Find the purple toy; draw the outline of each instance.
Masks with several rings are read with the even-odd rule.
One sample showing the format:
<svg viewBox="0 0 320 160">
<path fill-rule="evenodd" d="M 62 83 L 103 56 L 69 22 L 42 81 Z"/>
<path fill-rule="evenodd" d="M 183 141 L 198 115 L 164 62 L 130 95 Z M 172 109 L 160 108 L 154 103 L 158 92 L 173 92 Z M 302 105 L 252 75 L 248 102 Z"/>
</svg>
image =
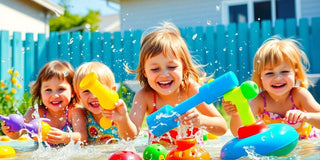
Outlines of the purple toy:
<svg viewBox="0 0 320 160">
<path fill-rule="evenodd" d="M 10 126 L 10 131 L 16 132 L 21 130 L 22 129 L 26 129 L 30 132 L 33 133 L 38 134 L 38 125 L 37 120 L 39 119 L 35 119 L 31 121 L 28 123 L 24 123 L 24 119 L 21 115 L 17 114 L 12 114 L 8 116 L 8 117 L 0 115 L 0 120 L 2 120 L 6 122 L 6 126 Z M 50 122 L 50 119 L 46 118 L 40 118 L 40 120 L 46 122 Z"/>
<path fill-rule="evenodd" d="M 6 122 L 6 126 L 10 126 L 10 131 L 16 132 L 19 131 L 25 127 L 25 125 L 24 120 L 22 116 L 18 114 L 12 114 L 7 117 L 0 115 L 0 120 L 2 120 Z"/>
</svg>

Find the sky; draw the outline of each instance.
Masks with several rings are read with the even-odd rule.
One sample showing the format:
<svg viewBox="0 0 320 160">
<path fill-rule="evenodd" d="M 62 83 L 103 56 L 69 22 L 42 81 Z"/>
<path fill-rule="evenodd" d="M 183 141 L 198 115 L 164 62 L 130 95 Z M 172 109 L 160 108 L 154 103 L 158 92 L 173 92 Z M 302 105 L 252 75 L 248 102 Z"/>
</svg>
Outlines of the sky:
<svg viewBox="0 0 320 160">
<path fill-rule="evenodd" d="M 70 12 L 73 14 L 79 14 L 77 15 L 83 16 L 87 14 L 89 10 L 90 9 L 96 11 L 100 11 L 100 13 L 102 16 L 116 14 L 120 12 L 120 5 L 116 3 L 110 2 L 106 3 L 108 2 L 105 0 L 67 0 L 70 6 Z M 60 4 L 60 0 L 48 0 L 56 4 Z"/>
</svg>

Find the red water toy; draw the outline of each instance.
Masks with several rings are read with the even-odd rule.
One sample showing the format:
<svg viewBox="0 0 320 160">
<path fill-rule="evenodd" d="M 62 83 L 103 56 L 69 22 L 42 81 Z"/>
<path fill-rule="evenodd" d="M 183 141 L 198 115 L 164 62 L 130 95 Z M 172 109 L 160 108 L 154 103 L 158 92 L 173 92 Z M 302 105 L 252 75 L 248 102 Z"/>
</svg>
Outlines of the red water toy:
<svg viewBox="0 0 320 160">
<path fill-rule="evenodd" d="M 177 140 L 176 139 L 177 148 L 169 152 L 166 157 L 166 160 L 196 160 L 200 159 L 205 160 L 210 160 L 210 154 L 205 149 L 200 147 L 196 145 L 197 141 L 195 138 L 185 138 Z"/>
<path fill-rule="evenodd" d="M 134 152 L 130 151 L 119 151 L 115 153 L 107 160 L 143 160 L 139 155 Z"/>
</svg>

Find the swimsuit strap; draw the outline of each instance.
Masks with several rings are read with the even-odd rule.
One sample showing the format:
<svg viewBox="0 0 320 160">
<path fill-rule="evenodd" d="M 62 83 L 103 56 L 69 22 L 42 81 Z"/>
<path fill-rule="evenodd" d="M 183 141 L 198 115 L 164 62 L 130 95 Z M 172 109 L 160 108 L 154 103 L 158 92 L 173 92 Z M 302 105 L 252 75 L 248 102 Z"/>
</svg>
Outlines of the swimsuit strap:
<svg viewBox="0 0 320 160">
<path fill-rule="evenodd" d="M 156 93 L 155 92 L 151 92 L 153 93 L 153 109 L 152 113 L 156 111 L 157 111 L 156 104 Z"/>
<path fill-rule="evenodd" d="M 44 110 L 43 117 L 44 118 L 46 118 L 47 112 L 47 110 Z"/>
<path fill-rule="evenodd" d="M 297 109 L 296 104 L 295 106 L 292 94 L 292 90 L 291 89 L 290 93 L 289 97 L 290 96 L 291 103 L 292 101 L 293 109 Z"/>
<path fill-rule="evenodd" d="M 264 100 L 264 109 L 266 106 L 266 99 L 264 94 L 263 93 L 262 91 L 260 94 Z"/>
<path fill-rule="evenodd" d="M 71 125 L 69 123 L 69 121 L 68 117 L 69 113 L 68 107 L 69 108 L 67 105 L 66 110 L 66 123 L 64 127 L 63 128 L 66 126 L 67 126 Z"/>
</svg>

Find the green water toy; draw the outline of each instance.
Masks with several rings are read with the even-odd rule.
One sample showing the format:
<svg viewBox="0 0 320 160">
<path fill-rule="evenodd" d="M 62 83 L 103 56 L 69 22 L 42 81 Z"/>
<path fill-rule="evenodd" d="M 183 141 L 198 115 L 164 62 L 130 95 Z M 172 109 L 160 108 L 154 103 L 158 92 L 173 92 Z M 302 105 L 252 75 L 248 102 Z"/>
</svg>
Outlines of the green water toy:
<svg viewBox="0 0 320 160">
<path fill-rule="evenodd" d="M 150 144 L 152 145 L 148 145 L 145 149 L 143 153 L 143 159 L 146 160 L 165 160 L 166 157 L 168 153 L 165 147 L 159 144 Z"/>
</svg>

